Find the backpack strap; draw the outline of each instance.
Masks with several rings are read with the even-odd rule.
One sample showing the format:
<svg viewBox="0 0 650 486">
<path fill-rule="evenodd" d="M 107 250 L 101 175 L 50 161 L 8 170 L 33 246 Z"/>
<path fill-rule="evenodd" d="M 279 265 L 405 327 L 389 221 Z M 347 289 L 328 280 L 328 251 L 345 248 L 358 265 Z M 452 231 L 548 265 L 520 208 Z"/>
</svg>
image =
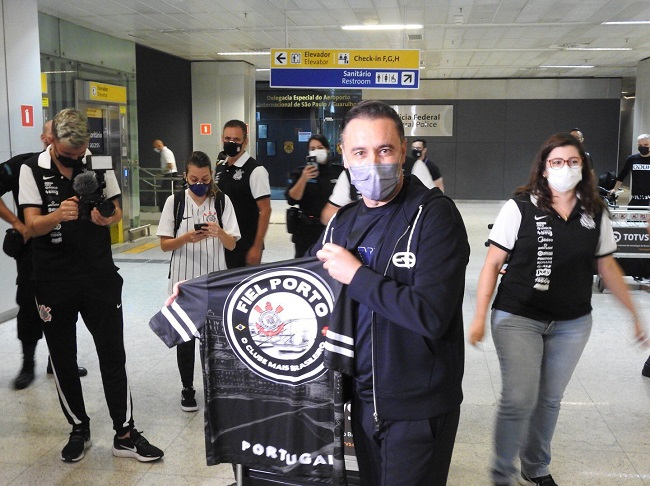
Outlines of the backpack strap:
<svg viewBox="0 0 650 486">
<path fill-rule="evenodd" d="M 174 193 L 174 226 L 173 237 L 176 238 L 178 230 L 180 226 L 182 219 L 185 207 L 185 190 L 182 190 Z"/>
<path fill-rule="evenodd" d="M 223 229 L 223 224 L 222 220 L 225 204 L 225 194 L 219 189 L 215 197 L 215 208 L 218 220 L 219 226 Z"/>
</svg>

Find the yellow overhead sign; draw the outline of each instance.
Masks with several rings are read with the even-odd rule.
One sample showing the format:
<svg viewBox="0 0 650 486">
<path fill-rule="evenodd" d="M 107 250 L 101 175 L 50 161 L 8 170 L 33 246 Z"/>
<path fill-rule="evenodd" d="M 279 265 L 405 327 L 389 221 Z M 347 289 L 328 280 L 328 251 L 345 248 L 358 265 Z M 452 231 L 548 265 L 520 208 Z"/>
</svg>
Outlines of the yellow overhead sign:
<svg viewBox="0 0 650 486">
<path fill-rule="evenodd" d="M 419 69 L 420 59 L 420 51 L 416 49 L 398 50 L 324 49 L 271 49 L 271 68 L 302 68 L 357 69 Z"/>
<path fill-rule="evenodd" d="M 89 100 L 112 102 L 119 103 L 127 103 L 127 92 L 126 88 L 127 87 L 94 82 L 88 82 L 89 94 Z"/>
</svg>

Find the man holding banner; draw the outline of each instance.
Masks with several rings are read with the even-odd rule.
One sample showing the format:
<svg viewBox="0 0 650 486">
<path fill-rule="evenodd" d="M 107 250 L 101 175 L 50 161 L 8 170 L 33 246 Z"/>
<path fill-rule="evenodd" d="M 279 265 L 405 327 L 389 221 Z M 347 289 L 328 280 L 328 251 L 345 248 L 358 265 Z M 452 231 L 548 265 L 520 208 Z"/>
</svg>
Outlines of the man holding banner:
<svg viewBox="0 0 650 486">
<path fill-rule="evenodd" d="M 332 278 L 343 284 L 326 336 L 325 366 L 352 376 L 352 429 L 362 485 L 392 486 L 424 484 L 438 486 L 446 484 L 460 413 L 464 355 L 462 309 L 465 270 L 469 255 L 469 246 L 463 221 L 453 202 L 436 188 L 429 190 L 414 177 L 404 176 L 402 169 L 407 147 L 403 124 L 398 114 L 388 105 L 375 101 L 363 101 L 351 109 L 344 118 L 342 136 L 343 161 L 363 199 L 340 209 L 327 227 L 322 241 L 309 251 L 321 260 Z"/>
</svg>

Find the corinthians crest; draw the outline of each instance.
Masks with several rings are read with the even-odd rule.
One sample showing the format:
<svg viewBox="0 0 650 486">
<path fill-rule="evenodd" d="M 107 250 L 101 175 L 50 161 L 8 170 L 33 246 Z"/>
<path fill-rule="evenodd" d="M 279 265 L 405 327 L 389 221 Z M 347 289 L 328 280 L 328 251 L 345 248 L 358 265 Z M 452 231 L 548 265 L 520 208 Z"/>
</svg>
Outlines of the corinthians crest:
<svg viewBox="0 0 650 486">
<path fill-rule="evenodd" d="M 313 380 L 324 373 L 323 357 L 324 341 L 322 329 L 327 327 L 334 303 L 332 291 L 318 274 L 296 267 L 282 267 L 259 272 L 233 288 L 225 303 L 223 319 L 225 333 L 231 347 L 240 360 L 252 371 L 270 381 L 297 386 Z"/>
</svg>

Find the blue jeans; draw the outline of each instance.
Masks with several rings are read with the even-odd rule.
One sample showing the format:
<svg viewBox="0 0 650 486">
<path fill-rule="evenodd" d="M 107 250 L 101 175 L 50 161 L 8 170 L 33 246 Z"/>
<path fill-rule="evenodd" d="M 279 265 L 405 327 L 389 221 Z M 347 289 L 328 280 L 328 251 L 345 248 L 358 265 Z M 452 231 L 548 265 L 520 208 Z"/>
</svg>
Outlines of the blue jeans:
<svg viewBox="0 0 650 486">
<path fill-rule="evenodd" d="M 505 484 L 514 479 L 516 474 L 515 460 L 518 454 L 521 462 L 521 471 L 529 477 L 537 477 L 549 474 L 548 466 L 551 460 L 551 443 L 558 417 L 563 394 L 583 351 L 589 337 L 592 325 L 591 313 L 573 320 L 547 322 L 534 320 L 494 309 L 492 313 L 491 325 L 493 338 L 500 364 L 502 381 L 502 390 L 497 413 L 492 468 L 492 478 L 496 483 Z"/>
</svg>

